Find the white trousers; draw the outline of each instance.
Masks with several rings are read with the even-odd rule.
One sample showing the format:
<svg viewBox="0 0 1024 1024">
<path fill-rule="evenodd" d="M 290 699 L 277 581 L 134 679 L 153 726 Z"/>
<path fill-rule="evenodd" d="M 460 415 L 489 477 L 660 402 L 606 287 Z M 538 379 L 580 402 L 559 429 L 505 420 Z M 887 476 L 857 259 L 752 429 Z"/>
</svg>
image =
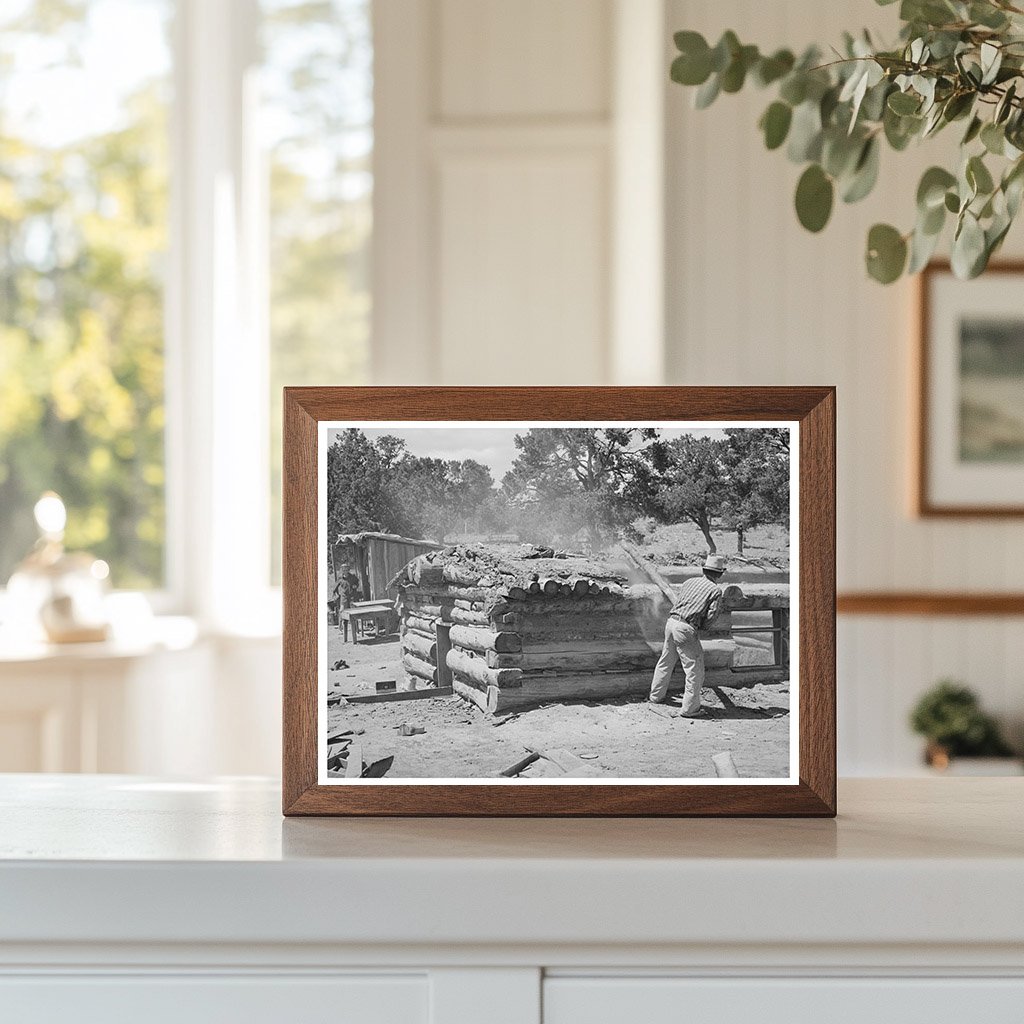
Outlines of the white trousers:
<svg viewBox="0 0 1024 1024">
<path fill-rule="evenodd" d="M 695 714 L 701 708 L 701 694 L 705 673 L 704 655 L 697 630 L 691 625 L 675 617 L 669 617 L 666 624 L 663 650 L 655 668 L 650 693 L 650 701 L 661 702 L 665 700 L 673 670 L 678 662 L 682 665 L 685 676 L 685 688 L 682 699 L 681 714 Z"/>
</svg>

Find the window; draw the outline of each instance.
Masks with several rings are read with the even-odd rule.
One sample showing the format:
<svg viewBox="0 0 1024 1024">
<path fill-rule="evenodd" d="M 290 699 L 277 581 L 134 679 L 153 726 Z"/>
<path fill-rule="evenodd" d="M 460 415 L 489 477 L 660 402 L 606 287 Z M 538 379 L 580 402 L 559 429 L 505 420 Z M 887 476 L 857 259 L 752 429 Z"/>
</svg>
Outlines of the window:
<svg viewBox="0 0 1024 1024">
<path fill-rule="evenodd" d="M 368 364 L 373 131 L 371 0 L 6 0 L 0 17 L 0 587 L 35 540 L 31 509 L 43 490 L 57 490 L 68 505 L 67 546 L 91 551 L 108 562 L 115 587 L 171 592 L 162 603 L 232 627 L 232 615 L 253 623 L 252 596 L 276 580 L 280 554 L 280 390 L 286 384 L 365 382 Z"/>
<path fill-rule="evenodd" d="M 157 588 L 164 581 L 164 352 L 162 272 L 167 244 L 171 61 L 169 0 L 85 0 L 72 4 L 32 0 L 7 0 L 0 15 L 0 523 L 0 586 L 36 539 L 31 509 L 43 490 L 58 490 L 69 508 L 68 545 L 89 550 L 108 561 L 117 587 Z"/>
<path fill-rule="evenodd" d="M 269 360 L 271 449 L 271 566 L 276 581 L 280 558 L 281 388 L 286 385 L 366 383 L 370 325 L 370 255 L 372 184 L 372 44 L 370 0 L 263 0 L 262 128 L 269 161 Z"/>
</svg>

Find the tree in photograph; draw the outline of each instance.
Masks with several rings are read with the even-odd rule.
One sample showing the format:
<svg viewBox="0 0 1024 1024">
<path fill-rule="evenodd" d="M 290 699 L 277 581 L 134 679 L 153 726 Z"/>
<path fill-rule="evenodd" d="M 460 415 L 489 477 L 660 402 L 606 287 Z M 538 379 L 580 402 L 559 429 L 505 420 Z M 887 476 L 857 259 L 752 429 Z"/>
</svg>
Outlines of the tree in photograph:
<svg viewBox="0 0 1024 1024">
<path fill-rule="evenodd" d="M 656 503 L 658 517 L 669 522 L 684 520 L 694 523 L 700 530 L 708 546 L 709 553 L 717 553 L 717 546 L 711 531 L 729 497 L 729 476 L 725 461 L 726 441 L 707 437 L 685 435 L 667 442 L 665 450 L 659 454 L 661 459 L 660 488 Z"/>
<path fill-rule="evenodd" d="M 544 533 L 568 538 L 584 532 L 592 548 L 598 548 L 639 515 L 652 500 L 655 476 L 648 449 L 657 443 L 657 432 L 651 429 L 619 428 L 540 428 L 515 437 L 518 456 L 503 482 L 503 489 L 513 507 L 518 509 L 518 525 L 530 534 Z"/>
<path fill-rule="evenodd" d="M 390 530 L 393 517 L 384 489 L 385 474 L 377 448 L 360 429 L 350 428 L 342 431 L 327 450 L 327 477 L 328 537 L 335 538 L 340 534 L 374 530 Z"/>
<path fill-rule="evenodd" d="M 737 554 L 743 557 L 747 531 L 767 523 L 777 523 L 789 526 L 789 431 L 781 428 L 726 428 L 727 441 L 722 449 L 722 461 L 728 476 L 721 513 L 722 523 L 737 532 Z"/>
</svg>

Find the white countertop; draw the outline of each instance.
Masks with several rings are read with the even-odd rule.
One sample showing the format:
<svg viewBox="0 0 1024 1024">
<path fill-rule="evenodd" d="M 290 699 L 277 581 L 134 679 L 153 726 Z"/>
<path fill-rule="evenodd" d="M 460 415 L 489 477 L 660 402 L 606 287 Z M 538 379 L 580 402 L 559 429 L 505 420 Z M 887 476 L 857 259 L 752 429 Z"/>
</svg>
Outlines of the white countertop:
<svg viewBox="0 0 1024 1024">
<path fill-rule="evenodd" d="M 1024 946 L 1024 780 L 1011 779 L 846 780 L 840 783 L 838 820 L 282 819 L 277 784 L 244 778 L 182 783 L 125 776 L 0 776 L 0 942 L 247 942 L 470 947 L 491 944 L 891 943 Z"/>
</svg>

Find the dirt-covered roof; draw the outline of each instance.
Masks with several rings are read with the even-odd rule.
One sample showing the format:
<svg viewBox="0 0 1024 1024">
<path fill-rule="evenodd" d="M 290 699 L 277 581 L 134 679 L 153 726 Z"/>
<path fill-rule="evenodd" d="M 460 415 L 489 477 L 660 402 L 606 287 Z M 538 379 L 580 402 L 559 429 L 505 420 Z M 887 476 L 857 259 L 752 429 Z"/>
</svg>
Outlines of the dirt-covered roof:
<svg viewBox="0 0 1024 1024">
<path fill-rule="evenodd" d="M 451 546 L 417 557 L 396 576 L 393 585 L 453 589 L 460 587 L 482 588 L 507 594 L 514 588 L 529 594 L 587 593 L 596 594 L 622 594 L 627 577 L 612 563 L 577 553 L 525 545 L 494 545 L 477 544 Z"/>
</svg>

